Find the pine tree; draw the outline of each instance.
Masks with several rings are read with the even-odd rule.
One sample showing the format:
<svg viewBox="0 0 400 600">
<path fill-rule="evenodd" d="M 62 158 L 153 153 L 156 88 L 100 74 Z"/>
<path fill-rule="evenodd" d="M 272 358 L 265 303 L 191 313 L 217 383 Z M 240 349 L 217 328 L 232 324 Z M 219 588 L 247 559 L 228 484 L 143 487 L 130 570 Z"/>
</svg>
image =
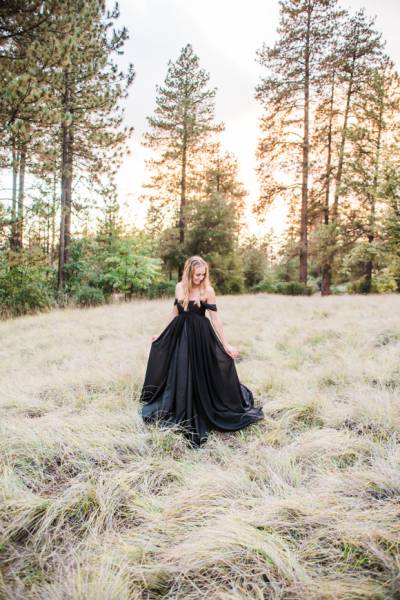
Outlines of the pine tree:
<svg viewBox="0 0 400 600">
<path fill-rule="evenodd" d="M 398 292 L 400 292 L 400 148 L 397 143 L 393 143 L 390 148 L 390 160 L 388 160 L 383 173 L 381 189 L 381 196 L 385 198 L 386 207 L 383 230 L 383 237 L 387 252 L 387 262 L 391 273 L 396 283 Z"/>
<path fill-rule="evenodd" d="M 337 23 L 338 13 L 336 0 L 280 0 L 281 19 L 278 31 L 280 38 L 273 48 L 264 45 L 258 52 L 258 62 L 268 69 L 268 74 L 256 88 L 256 97 L 265 110 L 260 124 L 263 135 L 258 147 L 258 172 L 261 185 L 261 197 L 256 210 L 260 213 L 279 196 L 283 196 L 293 204 L 300 204 L 299 249 L 299 278 L 302 283 L 307 282 L 308 235 L 311 157 L 310 152 L 311 134 L 310 130 L 315 91 L 318 84 L 326 45 Z M 286 183 L 284 173 L 288 174 L 291 180 L 290 184 Z"/>
<path fill-rule="evenodd" d="M 114 238 L 118 238 L 123 236 L 125 232 L 125 227 L 120 214 L 120 206 L 118 201 L 116 185 L 113 181 L 112 183 L 101 187 L 100 194 L 103 199 L 103 205 L 101 208 L 101 216 L 98 221 L 97 232 L 97 238 L 104 243 L 110 243 Z"/>
<path fill-rule="evenodd" d="M 363 224 L 364 234 L 368 242 L 363 291 L 369 293 L 372 287 L 373 258 L 374 253 L 373 246 L 378 236 L 378 208 L 383 206 L 383 200 L 380 196 L 385 165 L 385 150 L 389 143 L 396 128 L 397 117 L 399 108 L 399 79 L 389 58 L 385 57 L 381 65 L 374 69 L 370 69 L 364 85 L 359 91 L 357 105 L 355 112 L 357 119 L 349 128 L 348 136 L 351 143 L 351 158 L 347 159 L 347 171 L 343 179 L 343 194 L 354 196 L 358 201 L 360 213 L 363 217 Z"/>
<path fill-rule="evenodd" d="M 132 65 L 125 74 L 117 68 L 112 56 L 122 53 L 127 34 L 126 28 L 116 30 L 113 25 L 118 17 L 118 8 L 107 10 L 104 0 L 29 0 L 25 3 L 16 0 L 8 2 L 0 20 L 0 72 L 4 89 L 0 99 L 0 125 L 3 137 L 10 151 L 4 150 L 0 157 L 2 164 L 12 169 L 11 224 L 10 245 L 16 247 L 22 247 L 22 230 L 25 218 L 24 187 L 25 171 L 42 178 L 52 177 L 57 169 L 60 173 L 61 203 L 58 286 L 63 289 L 65 278 L 65 268 L 71 236 L 71 217 L 75 202 L 73 198 L 73 181 L 86 179 L 90 186 L 100 181 L 104 172 L 112 176 L 122 156 L 123 144 L 132 129 L 122 127 L 122 113 L 119 100 L 124 99 L 134 76 Z"/>
<path fill-rule="evenodd" d="M 238 252 L 238 233 L 239 225 L 237 215 L 230 201 L 222 194 L 215 192 L 201 202 L 196 203 L 192 216 L 191 226 L 187 233 L 185 248 L 185 255 L 200 255 L 208 261 L 212 269 L 214 280 L 218 290 L 223 293 L 237 292 L 242 291 L 243 279 L 241 264 Z"/>
<path fill-rule="evenodd" d="M 115 53 L 121 53 L 128 34 L 126 28 L 108 33 L 119 15 L 117 6 L 111 11 L 107 11 L 102 0 L 71 0 L 67 3 L 60 3 L 52 16 L 52 26 L 47 33 L 47 44 L 53 48 L 53 54 L 58 57 L 56 66 L 48 75 L 56 100 L 59 135 L 61 182 L 61 207 L 58 286 L 61 290 L 65 283 L 65 265 L 68 260 L 68 249 L 71 239 L 71 227 L 73 179 L 79 173 L 98 183 L 106 170 L 112 177 L 122 156 L 123 144 L 132 129 L 121 127 L 122 113 L 119 107 L 120 100 L 126 98 L 128 88 L 133 81 L 134 73 L 131 64 L 126 73 L 119 71 L 112 58 Z"/>
<path fill-rule="evenodd" d="M 44 3 L 43 0 L 2 0 L 2 4 L 0 14 L 0 47 L 7 52 L 11 42 L 17 39 L 32 37 L 36 35 L 38 29 L 49 23 L 51 11 L 46 10 L 46 4 L 51 10 L 53 2 L 48 2 Z"/>
<path fill-rule="evenodd" d="M 363 10 L 352 16 L 346 14 L 342 26 L 333 39 L 332 49 L 325 62 L 324 69 L 330 77 L 331 86 L 326 87 L 325 99 L 319 105 L 316 116 L 317 130 L 315 144 L 322 159 L 326 161 L 326 165 L 320 164 L 320 179 L 323 184 L 321 201 L 322 224 L 315 237 L 317 258 L 321 266 L 321 295 L 329 295 L 332 277 L 340 261 L 340 255 L 344 256 L 363 232 L 358 216 L 354 215 L 353 203 L 344 198 L 347 178 L 346 171 L 351 172 L 355 167 L 356 157 L 351 132 L 354 122 L 364 121 L 364 116 L 361 109 L 363 92 L 369 85 L 369 77 L 372 70 L 378 67 L 383 47 L 380 34 L 374 29 L 374 20 L 367 18 Z"/>
<path fill-rule="evenodd" d="M 198 166 L 210 148 L 214 133 L 221 131 L 222 126 L 215 123 L 215 108 L 214 101 L 216 90 L 208 88 L 209 74 L 200 68 L 199 59 L 189 43 L 182 50 L 176 62 L 169 61 L 167 74 L 163 86 L 157 86 L 156 108 L 153 116 L 147 118 L 151 130 L 144 135 L 144 145 L 156 151 L 159 156 L 149 161 L 148 165 L 153 171 L 151 181 L 148 187 L 153 190 L 152 200 L 163 206 L 168 206 L 173 215 L 178 212 L 179 245 L 184 246 L 187 226 L 186 220 L 187 206 L 197 191 L 198 179 Z"/>
<path fill-rule="evenodd" d="M 12 171 L 12 185 L 10 219 L 10 246 L 15 249 L 23 247 L 23 231 L 25 227 L 25 192 L 24 188 L 25 172 L 31 174 L 38 170 L 43 174 L 49 161 L 53 163 L 53 168 L 47 171 L 54 172 L 55 148 L 54 138 L 49 142 L 49 136 L 54 129 L 57 121 L 58 104 L 54 94 L 54 87 L 49 80 L 49 74 L 53 73 L 63 59 L 54 44 L 54 18 L 63 3 L 59 0 L 4 0 L 0 14 L 0 73 L 2 84 L 2 92 L 0 96 L 0 129 L 4 144 L 0 151 L 0 158 L 2 166 Z M 23 185 L 19 189 L 18 182 Z"/>
<path fill-rule="evenodd" d="M 382 55 L 382 46 L 381 36 L 374 28 L 375 20 L 367 18 L 363 9 L 348 20 L 345 28 L 344 41 L 342 52 L 342 63 L 340 71 L 340 81 L 345 90 L 344 95 L 341 135 L 335 181 L 334 200 L 332 210 L 332 216 L 334 220 L 338 218 L 342 179 L 345 166 L 345 155 L 351 117 L 360 91 L 368 80 L 371 68 L 378 65 Z"/>
<path fill-rule="evenodd" d="M 219 143 L 212 146 L 207 154 L 199 157 L 198 176 L 190 204 L 186 209 L 185 234 L 185 240 L 182 245 L 179 240 L 179 218 L 176 219 L 176 224 L 166 228 L 161 214 L 154 206 L 150 206 L 147 221 L 147 231 L 158 239 L 159 251 L 162 258 L 169 271 L 178 270 L 188 255 L 203 252 L 206 247 L 208 253 L 212 252 L 209 240 L 214 240 L 214 236 L 210 233 L 209 228 L 215 226 L 213 219 L 219 224 L 219 212 L 223 206 L 222 214 L 226 209 L 230 214 L 227 234 L 230 241 L 225 247 L 225 253 L 233 252 L 232 248 L 227 246 L 232 243 L 237 245 L 242 224 L 241 220 L 245 206 L 244 202 L 247 192 L 238 176 L 238 164 L 232 153 L 222 151 Z M 221 226 L 223 230 L 226 224 Z M 221 233 L 218 225 L 217 230 Z"/>
<path fill-rule="evenodd" d="M 230 202 L 238 220 L 242 217 L 245 207 L 245 199 L 248 193 L 243 184 L 239 179 L 239 167 L 238 162 L 232 152 L 222 150 L 220 143 L 216 143 L 205 157 L 205 163 L 203 169 L 200 174 L 199 186 L 201 190 L 200 197 L 208 198 L 213 194 L 221 194 Z"/>
<path fill-rule="evenodd" d="M 315 123 L 312 141 L 315 156 L 313 169 L 315 183 L 313 204 L 310 225 L 313 234 L 314 260 L 319 264 L 321 275 L 321 295 L 329 295 L 334 260 L 336 256 L 336 248 L 334 242 L 336 224 L 331 224 L 331 206 L 332 184 L 338 143 L 340 110 L 338 104 L 338 100 L 340 96 L 339 77 L 341 66 L 342 27 L 337 27 L 332 33 L 327 46 L 327 53 L 321 65 L 322 76 L 319 83 L 315 113 Z M 345 12 L 337 15 L 337 24 L 344 23 Z"/>
</svg>

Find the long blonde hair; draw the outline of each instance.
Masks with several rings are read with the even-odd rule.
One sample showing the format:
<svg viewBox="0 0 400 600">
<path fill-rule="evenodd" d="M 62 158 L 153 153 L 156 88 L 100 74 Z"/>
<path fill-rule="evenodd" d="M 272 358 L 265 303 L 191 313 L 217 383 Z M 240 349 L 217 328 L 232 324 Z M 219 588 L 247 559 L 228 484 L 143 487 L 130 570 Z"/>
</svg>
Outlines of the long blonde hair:
<svg viewBox="0 0 400 600">
<path fill-rule="evenodd" d="M 182 279 L 182 284 L 183 298 L 178 299 L 186 311 L 187 309 L 192 288 L 192 277 L 195 267 L 204 267 L 205 271 L 205 276 L 200 286 L 200 301 L 205 299 L 207 290 L 210 286 L 209 273 L 209 267 L 207 262 L 199 256 L 196 255 L 189 258 L 185 261 Z M 200 306 L 200 302 L 196 301 L 196 305 Z"/>
</svg>

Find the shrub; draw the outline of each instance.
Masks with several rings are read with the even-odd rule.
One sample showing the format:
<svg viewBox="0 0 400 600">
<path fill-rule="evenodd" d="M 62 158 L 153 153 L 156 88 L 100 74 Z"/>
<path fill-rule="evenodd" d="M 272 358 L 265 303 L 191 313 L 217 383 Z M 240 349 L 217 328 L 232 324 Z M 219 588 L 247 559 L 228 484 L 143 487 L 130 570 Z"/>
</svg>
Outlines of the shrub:
<svg viewBox="0 0 400 600">
<path fill-rule="evenodd" d="M 371 287 L 370 289 L 366 275 L 350 283 L 347 292 L 357 294 L 378 293 L 391 293 L 397 291 L 397 283 L 395 279 L 388 270 L 383 270 L 379 273 L 373 275 Z"/>
<path fill-rule="evenodd" d="M 146 293 L 146 296 L 151 299 L 156 298 L 167 296 L 173 296 L 175 291 L 176 280 L 161 280 L 150 285 Z"/>
<path fill-rule="evenodd" d="M 257 292 L 265 292 L 281 294 L 288 295 L 312 295 L 316 291 L 313 285 L 305 285 L 299 282 L 293 281 L 285 282 L 287 281 L 275 281 L 271 278 L 266 278 L 258 284 L 252 288 L 252 291 Z"/>
<path fill-rule="evenodd" d="M 242 267 L 240 257 L 236 254 L 232 252 L 225 255 L 214 252 L 207 255 L 203 255 L 203 258 L 210 264 L 211 282 L 215 288 L 217 293 L 222 294 L 227 294 L 242 293 L 244 285 Z"/>
<path fill-rule="evenodd" d="M 266 250 L 264 247 L 260 247 L 257 239 L 255 236 L 251 236 L 248 240 L 247 245 L 240 249 L 243 263 L 243 273 L 245 286 L 249 289 L 252 288 L 258 284 L 263 280 L 265 271 L 267 267 Z"/>
<path fill-rule="evenodd" d="M 372 293 L 392 293 L 397 291 L 397 283 L 396 279 L 389 269 L 384 269 L 372 278 Z"/>
<path fill-rule="evenodd" d="M 104 296 L 103 300 L 113 293 L 122 293 L 127 299 L 135 294 L 140 295 L 146 292 L 160 274 L 160 259 L 141 254 L 149 251 L 145 244 L 141 247 L 141 240 L 133 236 L 124 238 L 97 239 L 85 238 L 73 240 L 71 244 L 69 260 L 66 266 L 67 282 L 66 292 L 78 299 L 82 296 L 85 306 L 87 297 L 90 302 L 92 297 L 94 302 L 99 303 L 100 295 L 87 290 L 98 289 L 102 290 Z"/>
<path fill-rule="evenodd" d="M 78 290 L 74 297 L 76 303 L 82 307 L 97 306 L 105 303 L 106 299 L 102 289 L 88 286 L 84 286 Z"/>
<path fill-rule="evenodd" d="M 276 289 L 277 282 L 271 277 L 264 277 L 264 279 L 255 285 L 251 288 L 251 291 L 256 292 L 264 292 L 275 293 Z"/>
<path fill-rule="evenodd" d="M 350 282 L 342 282 L 331 286 L 331 294 L 336 295 L 346 294 L 349 293 L 349 287 L 351 286 Z"/>
<path fill-rule="evenodd" d="M 275 287 L 275 293 L 289 295 L 312 295 L 313 291 L 314 291 L 312 287 L 299 282 L 292 281 L 288 282 L 278 282 Z"/>
<path fill-rule="evenodd" d="M 0 265 L 0 316 L 4 318 L 13 317 L 45 310 L 47 310 L 55 304 L 53 293 L 53 271 L 46 265 L 29 264 L 29 258 L 27 254 L 21 253 L 9 258 L 7 263 L 5 259 Z"/>
</svg>

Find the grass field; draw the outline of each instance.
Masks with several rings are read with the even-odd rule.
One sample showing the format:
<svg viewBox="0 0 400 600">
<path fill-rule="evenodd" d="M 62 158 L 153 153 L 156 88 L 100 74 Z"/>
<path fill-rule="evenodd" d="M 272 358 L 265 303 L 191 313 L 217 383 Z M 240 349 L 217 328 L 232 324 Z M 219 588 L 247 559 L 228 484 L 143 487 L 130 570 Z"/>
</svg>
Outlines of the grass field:
<svg viewBox="0 0 400 600">
<path fill-rule="evenodd" d="M 266 599 L 400 599 L 400 296 L 294 298 L 261 294 L 254 296 L 220 297 L 218 304 L 228 341 L 242 352 L 237 368 L 241 381 L 253 389 L 257 404 L 263 404 L 266 420 L 236 433 L 213 432 L 204 448 L 191 450 L 179 433 L 144 426 L 138 413 L 138 399 L 150 346 L 149 335 L 161 333 L 173 304 L 171 300 L 141 301 L 86 310 L 64 310 L 0 323 L 0 469 L 0 597 L 6 599 L 96 600 L 171 599 L 261 600 Z"/>
</svg>

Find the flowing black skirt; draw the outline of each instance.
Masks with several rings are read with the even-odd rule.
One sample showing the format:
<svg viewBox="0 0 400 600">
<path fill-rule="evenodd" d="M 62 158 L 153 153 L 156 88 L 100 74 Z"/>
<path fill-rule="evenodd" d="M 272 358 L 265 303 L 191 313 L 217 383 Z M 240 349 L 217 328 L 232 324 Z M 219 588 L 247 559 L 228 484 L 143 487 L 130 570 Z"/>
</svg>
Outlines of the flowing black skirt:
<svg viewBox="0 0 400 600">
<path fill-rule="evenodd" d="M 140 399 L 142 403 L 141 414 L 146 423 L 157 422 L 161 427 L 179 426 L 193 446 L 199 446 L 206 441 L 210 430 L 231 431 L 238 430 L 264 418 L 262 409 L 254 406 L 253 393 L 239 381 L 234 361 L 225 351 L 208 318 L 194 307 L 181 313 L 173 319 L 151 346 L 144 383 Z"/>
</svg>

